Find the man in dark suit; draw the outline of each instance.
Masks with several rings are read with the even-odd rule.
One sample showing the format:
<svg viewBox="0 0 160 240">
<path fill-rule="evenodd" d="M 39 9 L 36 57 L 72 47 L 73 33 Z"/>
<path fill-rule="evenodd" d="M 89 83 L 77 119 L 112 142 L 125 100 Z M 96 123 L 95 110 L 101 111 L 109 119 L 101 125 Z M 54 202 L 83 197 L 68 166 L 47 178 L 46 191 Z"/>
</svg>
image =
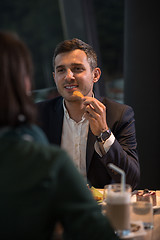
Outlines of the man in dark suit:
<svg viewBox="0 0 160 240">
<path fill-rule="evenodd" d="M 120 175 L 108 167 L 108 163 L 112 163 L 124 170 L 126 177 L 126 182 L 132 186 L 132 189 L 136 188 L 140 177 L 140 170 L 137 151 L 134 114 L 133 109 L 129 106 L 115 102 L 106 98 L 100 98 L 93 91 L 93 86 L 99 79 L 102 71 L 97 66 L 97 58 L 96 54 L 91 46 L 78 39 L 64 40 L 56 47 L 53 59 L 54 70 L 53 75 L 58 91 L 61 96 L 57 98 L 38 103 L 38 107 L 41 125 L 50 142 L 59 145 L 66 150 L 73 160 L 80 172 L 87 177 L 89 184 L 97 188 L 102 188 L 107 184 L 116 182 L 120 182 Z M 78 90 L 83 96 L 77 96 L 73 93 Z"/>
</svg>

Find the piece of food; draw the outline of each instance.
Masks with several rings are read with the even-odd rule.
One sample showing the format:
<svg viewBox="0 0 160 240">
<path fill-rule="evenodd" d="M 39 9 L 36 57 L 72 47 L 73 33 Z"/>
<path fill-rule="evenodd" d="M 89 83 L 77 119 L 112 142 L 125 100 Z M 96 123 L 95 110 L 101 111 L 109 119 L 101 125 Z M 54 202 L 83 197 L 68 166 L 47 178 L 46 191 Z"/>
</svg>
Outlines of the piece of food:
<svg viewBox="0 0 160 240">
<path fill-rule="evenodd" d="M 131 224 L 131 232 L 137 232 L 140 228 L 140 226 L 136 224 L 132 223 Z"/>
<path fill-rule="evenodd" d="M 136 195 L 137 201 L 149 201 L 151 196 L 152 199 L 152 205 L 155 206 L 157 205 L 156 198 L 156 191 L 151 191 L 147 189 L 142 190 L 144 191 L 138 191 Z"/>
<path fill-rule="evenodd" d="M 75 96 L 79 96 L 77 97 L 83 98 L 84 97 L 82 93 L 79 91 L 74 91 L 73 94 Z"/>
<path fill-rule="evenodd" d="M 102 202 L 103 200 L 103 194 L 97 189 L 92 186 L 90 189 L 95 200 L 99 202 Z"/>
</svg>

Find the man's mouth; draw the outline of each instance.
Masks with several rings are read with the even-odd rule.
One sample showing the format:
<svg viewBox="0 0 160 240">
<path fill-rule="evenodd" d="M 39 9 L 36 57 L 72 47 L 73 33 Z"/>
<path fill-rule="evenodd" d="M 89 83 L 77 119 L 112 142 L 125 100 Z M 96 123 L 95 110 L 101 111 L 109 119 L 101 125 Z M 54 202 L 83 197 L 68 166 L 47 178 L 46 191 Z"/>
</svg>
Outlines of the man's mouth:
<svg viewBox="0 0 160 240">
<path fill-rule="evenodd" d="M 64 87 L 66 88 L 64 89 L 70 89 L 68 90 L 73 89 L 77 88 L 77 85 L 68 85 Z"/>
</svg>

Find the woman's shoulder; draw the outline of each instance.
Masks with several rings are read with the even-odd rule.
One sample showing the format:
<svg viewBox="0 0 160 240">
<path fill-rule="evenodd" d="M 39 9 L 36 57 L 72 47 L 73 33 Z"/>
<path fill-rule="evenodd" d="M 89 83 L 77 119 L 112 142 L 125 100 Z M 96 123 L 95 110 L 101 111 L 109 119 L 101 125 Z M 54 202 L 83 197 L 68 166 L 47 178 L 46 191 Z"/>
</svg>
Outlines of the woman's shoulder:
<svg viewBox="0 0 160 240">
<path fill-rule="evenodd" d="M 47 138 L 42 130 L 37 125 L 33 124 L 29 125 L 24 125 L 20 127 L 16 130 L 21 134 L 21 137 L 25 140 L 29 140 L 42 143 L 44 144 L 48 144 L 48 142 Z"/>
<path fill-rule="evenodd" d="M 44 144 L 48 144 L 48 142 L 47 138 L 43 132 L 37 125 L 31 124 L 21 124 L 21 125 L 14 127 L 10 127 L 2 129 L 1 128 L 0 135 L 2 137 L 9 138 L 20 139 L 31 142 L 39 142 Z"/>
</svg>

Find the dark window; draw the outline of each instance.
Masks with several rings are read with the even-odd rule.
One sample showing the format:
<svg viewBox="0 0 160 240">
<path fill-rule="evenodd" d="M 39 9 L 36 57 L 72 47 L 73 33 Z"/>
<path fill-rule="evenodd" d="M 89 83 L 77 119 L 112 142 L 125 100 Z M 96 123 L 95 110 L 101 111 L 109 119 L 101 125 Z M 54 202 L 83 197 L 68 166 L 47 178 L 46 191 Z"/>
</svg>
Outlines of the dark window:
<svg viewBox="0 0 160 240">
<path fill-rule="evenodd" d="M 52 65 L 52 60 L 54 49 L 58 42 L 63 40 L 63 35 L 58 0 L 53 0 L 29 0 L 25 1 L 19 0 L 0 0 L 0 16 L 1 30 L 6 30 L 15 32 L 24 40 L 31 51 L 33 59 L 34 64 L 35 76 L 35 89 L 40 89 L 47 88 L 55 86 L 54 85 L 52 74 L 53 70 Z"/>
<path fill-rule="evenodd" d="M 124 0 L 94 0 L 94 9 L 97 27 L 99 45 L 101 56 L 103 76 L 103 81 L 105 81 L 105 88 L 107 92 L 107 96 L 116 100 L 123 103 L 123 87 L 124 83 L 123 76 L 123 54 L 124 48 L 123 50 L 124 42 Z"/>
</svg>

